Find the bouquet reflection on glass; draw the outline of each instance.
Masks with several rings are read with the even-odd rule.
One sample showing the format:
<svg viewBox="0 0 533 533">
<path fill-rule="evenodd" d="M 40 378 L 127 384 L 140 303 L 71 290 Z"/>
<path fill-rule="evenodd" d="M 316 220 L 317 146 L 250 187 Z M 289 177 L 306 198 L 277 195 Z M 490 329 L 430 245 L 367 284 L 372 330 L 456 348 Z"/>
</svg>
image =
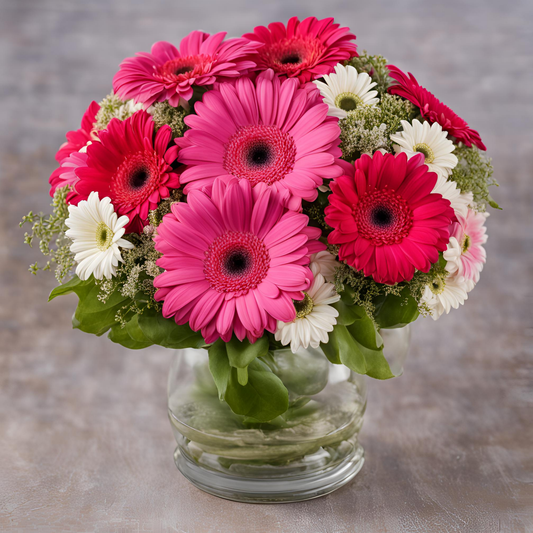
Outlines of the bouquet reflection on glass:
<svg viewBox="0 0 533 533">
<path fill-rule="evenodd" d="M 364 462 L 358 438 L 366 402 L 364 375 L 383 380 L 399 375 L 409 347 L 409 324 L 421 315 L 436 319 L 463 304 L 479 279 L 485 260 L 487 206 L 498 208 L 487 189 L 495 183 L 480 135 L 413 78 L 379 56 L 357 53 L 354 34 L 331 19 L 291 18 L 286 25 L 276 22 L 235 39 L 194 31 L 181 41 L 179 48 L 165 41 L 122 62 L 108 97 L 89 106 L 77 131 L 70 131 L 56 155 L 58 167 L 50 176 L 53 214 L 28 214 L 22 221 L 33 226 L 25 240 L 30 245 L 36 240 L 60 283 L 49 298 L 75 292 L 79 299 L 72 326 L 136 350 L 158 345 L 175 350 L 168 383 L 170 421 L 177 440 L 176 463 L 183 474 L 201 489 L 221 497 L 243 501 L 297 501 L 328 494 L 354 478 Z"/>
</svg>

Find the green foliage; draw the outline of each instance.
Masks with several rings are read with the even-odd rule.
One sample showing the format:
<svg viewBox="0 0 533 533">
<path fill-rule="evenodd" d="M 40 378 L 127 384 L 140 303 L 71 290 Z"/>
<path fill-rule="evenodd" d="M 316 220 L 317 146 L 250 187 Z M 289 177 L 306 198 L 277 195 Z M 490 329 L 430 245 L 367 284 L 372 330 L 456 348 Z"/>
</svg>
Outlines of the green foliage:
<svg viewBox="0 0 533 533">
<path fill-rule="evenodd" d="M 335 307 L 341 312 L 340 320 L 329 335 L 329 342 L 321 346 L 330 361 L 335 364 L 343 364 L 355 372 L 361 374 L 365 374 L 377 379 L 388 379 L 394 376 L 383 354 L 383 342 L 374 322 L 367 314 L 363 308 L 358 306 L 350 306 L 344 303 Z"/>
<path fill-rule="evenodd" d="M 392 151 L 392 143 L 389 136 L 399 130 L 401 120 L 409 120 L 414 117 L 415 110 L 412 104 L 398 96 L 385 93 L 381 98 L 379 103 L 374 106 L 358 106 L 355 110 L 350 112 L 347 117 L 338 121 L 341 129 L 341 149 L 343 153 L 343 158 L 349 161 L 353 161 L 365 153 L 370 154 L 381 148 Z"/>
<path fill-rule="evenodd" d="M 353 66 L 359 73 L 365 72 L 365 73 L 369 74 L 373 81 L 378 84 L 373 88 L 376 90 L 382 95 L 387 92 L 388 87 L 392 84 L 392 79 L 389 75 L 389 71 L 387 67 L 388 62 L 387 59 L 380 55 L 369 55 L 365 49 L 358 57 L 353 57 L 344 64 Z"/>
<path fill-rule="evenodd" d="M 151 225 L 155 227 L 160 225 L 165 215 L 170 213 L 172 204 L 177 203 L 181 200 L 183 194 L 180 189 L 175 189 L 170 192 L 170 197 L 161 201 L 155 210 L 149 211 L 149 220 Z"/>
<path fill-rule="evenodd" d="M 100 289 L 92 276 L 88 280 L 82 281 L 76 275 L 70 281 L 54 289 L 49 296 L 49 302 L 57 296 L 74 293 L 78 296 L 79 300 L 73 319 L 73 327 L 85 332 L 94 334 L 98 336 L 102 335 L 117 323 L 116 315 L 124 306 L 129 299 L 121 295 L 119 291 L 114 291 L 104 303 L 98 297 Z"/>
<path fill-rule="evenodd" d="M 74 254 L 70 251 L 71 241 L 65 234 L 68 229 L 64 222 L 69 216 L 66 198 L 71 189 L 67 186 L 56 190 L 51 205 L 53 210 L 51 215 L 37 214 L 31 212 L 22 218 L 21 227 L 26 223 L 31 224 L 31 231 L 24 234 L 24 242 L 31 247 L 35 240 L 39 240 L 39 249 L 44 256 L 49 258 L 43 268 L 36 263 L 31 265 L 29 271 L 36 275 L 39 270 L 47 271 L 51 269 L 54 263 L 56 280 L 61 283 L 63 279 L 71 274 L 75 263 Z"/>
<path fill-rule="evenodd" d="M 173 107 L 167 102 L 156 102 L 152 108 L 152 117 L 155 123 L 157 129 L 161 128 L 164 124 L 170 126 L 173 138 L 182 137 L 185 131 L 188 129 L 184 122 L 184 118 L 189 113 L 181 107 Z"/>
<path fill-rule="evenodd" d="M 99 131 L 106 129 L 110 121 L 114 118 L 121 120 L 125 120 L 131 116 L 137 111 L 139 106 L 135 106 L 132 100 L 126 101 L 121 100 L 118 96 L 113 93 L 109 93 L 99 104 L 100 108 L 97 113 L 94 128 Z"/>
<path fill-rule="evenodd" d="M 473 146 L 470 148 L 460 144 L 458 145 L 453 152 L 458 158 L 458 164 L 453 170 L 450 179 L 454 180 L 462 192 L 472 191 L 477 209 L 485 212 L 487 204 L 496 209 L 500 209 L 499 205 L 493 200 L 489 192 L 488 187 L 492 185 L 498 186 L 497 182 L 493 177 L 493 167 L 491 163 L 491 159 L 487 159 L 483 152 Z"/>
<path fill-rule="evenodd" d="M 375 306 L 374 318 L 378 326 L 383 329 L 396 328 L 401 328 L 414 321 L 418 318 L 419 314 L 418 304 L 411 294 L 408 287 L 405 287 L 399 295 L 391 294 L 381 294 L 375 298 L 373 302 Z"/>
<path fill-rule="evenodd" d="M 220 340 L 209 347 L 209 367 L 219 394 L 219 398 L 227 403 L 234 413 L 248 417 L 259 422 L 267 422 L 286 412 L 289 406 L 288 391 L 282 382 L 260 358 L 268 353 L 268 341 L 265 337 L 253 344 L 246 341 L 242 343 L 234 338 L 227 344 Z"/>
</svg>

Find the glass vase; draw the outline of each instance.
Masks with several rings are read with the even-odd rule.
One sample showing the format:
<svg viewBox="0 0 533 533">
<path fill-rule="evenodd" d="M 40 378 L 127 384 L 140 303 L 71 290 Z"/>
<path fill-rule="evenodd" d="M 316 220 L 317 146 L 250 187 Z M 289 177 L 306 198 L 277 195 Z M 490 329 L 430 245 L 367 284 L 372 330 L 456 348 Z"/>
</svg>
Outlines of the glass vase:
<svg viewBox="0 0 533 533">
<path fill-rule="evenodd" d="M 207 350 L 193 349 L 177 350 L 173 357 L 168 380 L 168 413 L 176 441 L 175 462 L 182 474 L 200 489 L 219 497 L 242 502 L 293 502 L 314 498 L 333 492 L 353 479 L 363 466 L 364 452 L 358 438 L 366 405 L 366 378 L 341 365 L 331 364 L 320 349 L 309 348 L 294 354 L 288 349 L 273 351 L 268 364 L 289 390 L 289 410 L 269 423 L 259 423 L 233 413 L 227 404 L 219 400 L 216 387 L 209 371 Z M 408 326 L 402 329 L 382 330 L 384 353 L 395 374 L 399 374 L 409 348 L 410 332 Z"/>
</svg>

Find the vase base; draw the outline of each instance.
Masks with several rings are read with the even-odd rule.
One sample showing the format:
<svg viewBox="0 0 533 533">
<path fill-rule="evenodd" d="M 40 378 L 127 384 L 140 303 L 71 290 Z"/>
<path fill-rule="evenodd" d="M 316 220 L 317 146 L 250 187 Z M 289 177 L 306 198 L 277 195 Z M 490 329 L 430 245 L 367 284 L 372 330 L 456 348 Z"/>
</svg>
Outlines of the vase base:
<svg viewBox="0 0 533 533">
<path fill-rule="evenodd" d="M 234 501 L 249 503 L 286 503 L 302 501 L 317 498 L 331 493 L 340 488 L 352 480 L 362 468 L 364 461 L 364 452 L 362 447 L 358 442 L 352 453 L 339 464 L 329 470 L 280 478 L 250 478 L 234 476 L 206 469 L 185 454 L 181 453 L 178 445 L 174 454 L 175 463 L 182 474 L 199 489 L 218 497 Z"/>
</svg>

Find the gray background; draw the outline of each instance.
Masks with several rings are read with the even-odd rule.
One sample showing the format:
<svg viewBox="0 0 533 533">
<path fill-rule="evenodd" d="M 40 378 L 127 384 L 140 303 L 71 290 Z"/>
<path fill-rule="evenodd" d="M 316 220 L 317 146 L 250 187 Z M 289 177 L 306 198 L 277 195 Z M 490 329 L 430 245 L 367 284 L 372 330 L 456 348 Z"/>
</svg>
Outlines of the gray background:
<svg viewBox="0 0 533 533">
<path fill-rule="evenodd" d="M 358 0 L 300 1 L 64 0 L 0 0 L 0 28 L 0 292 L 0 528 L 6 531 L 51 531 L 309 532 L 533 532 L 532 383 L 532 305 L 533 77 L 533 3 L 529 0 L 498 1 Z M 413 348 L 403 377 L 389 382 L 370 384 L 369 404 L 362 439 L 368 461 L 354 483 L 323 499 L 297 504 L 265 506 L 231 503 L 203 494 L 186 482 L 172 465 L 173 439 L 166 416 L 166 377 L 170 356 L 165 350 L 131 351 L 70 329 L 75 297 L 45 302 L 54 284 L 53 275 L 30 276 L 26 266 L 41 256 L 23 245 L 18 221 L 29 209 L 48 209 L 48 176 L 55 167 L 54 155 L 67 130 L 76 128 L 89 102 L 107 95 L 120 60 L 161 40 L 177 42 L 193 28 L 239 35 L 257 25 L 294 16 L 332 16 L 355 31 L 360 48 L 385 55 L 390 61 L 412 72 L 481 134 L 493 158 L 501 188 L 494 193 L 505 209 L 489 218 L 488 262 L 480 283 L 464 307 L 435 323 L 421 320 L 414 328 Z"/>
</svg>

